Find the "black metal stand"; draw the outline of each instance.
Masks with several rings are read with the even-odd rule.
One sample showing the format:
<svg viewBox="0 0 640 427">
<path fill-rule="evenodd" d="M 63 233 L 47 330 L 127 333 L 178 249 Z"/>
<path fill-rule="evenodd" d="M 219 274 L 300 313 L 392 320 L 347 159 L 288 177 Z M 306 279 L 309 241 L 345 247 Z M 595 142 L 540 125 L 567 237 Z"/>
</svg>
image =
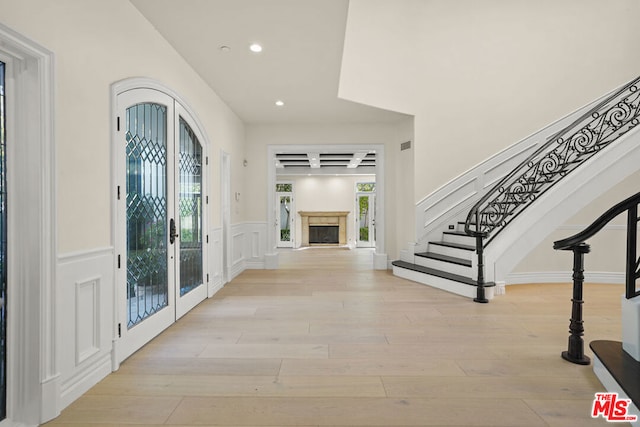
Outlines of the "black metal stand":
<svg viewBox="0 0 640 427">
<path fill-rule="evenodd" d="M 476 250 L 478 257 L 478 267 L 477 290 L 477 295 L 475 299 L 474 297 L 474 302 L 481 303 L 487 303 L 490 301 L 485 297 L 484 274 L 483 244 L 483 234 L 476 234 Z"/>
<path fill-rule="evenodd" d="M 573 271 L 573 287 L 572 310 L 572 315 L 569 328 L 570 335 L 568 341 L 568 351 L 562 352 L 563 359 L 576 364 L 586 365 L 590 364 L 590 358 L 584 355 L 584 341 L 582 337 L 584 333 L 582 310 L 583 300 L 584 264 L 584 254 L 590 253 L 590 246 L 584 242 L 572 247 L 574 256 Z"/>
</svg>

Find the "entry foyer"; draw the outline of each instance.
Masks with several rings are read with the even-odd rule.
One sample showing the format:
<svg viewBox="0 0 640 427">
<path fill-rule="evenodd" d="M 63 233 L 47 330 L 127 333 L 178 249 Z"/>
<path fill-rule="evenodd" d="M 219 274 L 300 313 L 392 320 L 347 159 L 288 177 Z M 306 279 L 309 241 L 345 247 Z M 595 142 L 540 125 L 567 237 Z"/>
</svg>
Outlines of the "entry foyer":
<svg viewBox="0 0 640 427">
<path fill-rule="evenodd" d="M 569 284 L 546 284 L 542 294 L 539 285 L 519 285 L 491 303 L 491 311 L 462 297 L 393 276 L 390 272 L 370 269 L 371 249 L 319 248 L 280 249 L 280 270 L 247 270 L 121 364 L 120 369 L 104 379 L 47 424 L 51 426 L 132 425 L 316 426 L 465 425 L 508 426 L 607 426 L 606 420 L 589 417 L 594 394 L 603 390 L 591 367 L 566 363 L 559 355 L 566 348 Z M 623 286 L 589 284 L 584 288 L 589 297 L 585 339 L 617 339 L 620 334 L 619 297 Z"/>
</svg>

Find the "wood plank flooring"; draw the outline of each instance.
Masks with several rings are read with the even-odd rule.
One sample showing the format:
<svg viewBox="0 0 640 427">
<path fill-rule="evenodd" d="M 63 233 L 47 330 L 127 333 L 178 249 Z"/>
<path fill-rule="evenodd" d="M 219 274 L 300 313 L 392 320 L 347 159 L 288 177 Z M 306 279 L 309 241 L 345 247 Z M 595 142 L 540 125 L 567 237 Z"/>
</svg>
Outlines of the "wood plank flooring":
<svg viewBox="0 0 640 427">
<path fill-rule="evenodd" d="M 571 308 L 571 284 L 515 285 L 487 304 L 477 304 L 468 299 L 392 276 L 390 271 L 371 271 L 372 251 L 364 249 L 355 250 L 318 248 L 282 251 L 280 270 L 247 270 L 123 363 L 116 371 L 63 411 L 51 426 L 193 426 L 607 426 L 606 420 L 589 417 L 594 394 L 604 390 L 589 366 L 576 366 L 561 359 L 560 353 L 566 349 Z M 584 291 L 585 351 L 591 357 L 588 341 L 600 339 L 620 340 L 620 298 L 623 286 L 587 284 Z"/>
</svg>

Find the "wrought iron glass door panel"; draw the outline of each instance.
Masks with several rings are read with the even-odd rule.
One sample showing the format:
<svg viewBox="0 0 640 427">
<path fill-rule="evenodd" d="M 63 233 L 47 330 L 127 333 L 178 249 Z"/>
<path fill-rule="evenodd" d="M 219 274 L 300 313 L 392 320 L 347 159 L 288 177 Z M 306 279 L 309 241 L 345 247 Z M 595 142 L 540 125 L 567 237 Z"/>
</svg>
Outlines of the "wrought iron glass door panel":
<svg viewBox="0 0 640 427">
<path fill-rule="evenodd" d="M 174 208 L 174 152 L 172 142 L 174 138 L 173 99 L 158 91 L 147 89 L 137 89 L 121 93 L 117 98 L 117 127 L 115 141 L 116 170 L 118 187 L 117 220 L 117 236 L 118 264 L 116 269 L 117 297 L 119 311 L 117 328 L 119 339 L 116 349 L 118 362 L 123 360 L 169 326 L 175 321 L 175 245 L 169 242 L 169 228 Z"/>
<path fill-rule="evenodd" d="M 191 128 L 181 116 L 179 123 L 179 192 L 180 230 L 179 236 L 180 244 L 180 297 L 199 286 L 203 284 L 202 196 L 202 148 L 197 138 Z"/>
<path fill-rule="evenodd" d="M 127 271 L 127 328 L 131 328 L 167 306 L 169 302 L 168 275 L 168 196 L 167 121 L 167 106 L 153 103 L 144 103 L 129 107 L 126 111 L 126 148 L 127 164 L 126 187 L 127 249 L 126 259 Z"/>
<path fill-rule="evenodd" d="M 206 161 L 202 144 L 202 138 L 191 118 L 180 104 L 176 103 L 175 107 L 177 120 L 175 141 L 176 173 L 176 189 L 175 200 L 177 224 L 176 247 L 176 267 L 177 285 L 175 290 L 176 306 L 176 319 L 181 317 L 197 304 L 207 297 L 207 289 L 205 277 L 205 253 L 206 223 L 204 213 L 207 202 L 203 196 L 205 188 L 204 174 Z"/>
</svg>

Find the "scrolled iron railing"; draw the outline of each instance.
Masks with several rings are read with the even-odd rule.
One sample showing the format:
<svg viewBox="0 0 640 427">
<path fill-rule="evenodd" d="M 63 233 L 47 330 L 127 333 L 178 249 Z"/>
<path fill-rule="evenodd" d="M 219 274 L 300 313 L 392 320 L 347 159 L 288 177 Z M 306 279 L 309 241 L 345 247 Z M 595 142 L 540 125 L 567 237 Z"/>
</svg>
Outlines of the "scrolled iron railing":
<svg viewBox="0 0 640 427">
<path fill-rule="evenodd" d="M 622 213 L 627 212 L 627 241 L 625 283 L 625 298 L 630 299 L 640 295 L 640 291 L 636 283 L 640 275 L 640 260 L 637 256 L 638 203 L 640 205 L 640 193 L 637 193 L 612 207 L 581 232 L 567 238 L 554 242 L 554 250 L 568 250 L 573 251 L 573 285 L 572 314 L 569 327 L 570 333 L 568 345 L 568 350 L 562 353 L 562 357 L 571 362 L 579 364 L 589 364 L 589 358 L 584 355 L 584 343 L 582 338 L 584 331 L 582 316 L 584 272 L 584 255 L 590 251 L 590 246 L 585 242 L 597 233 L 612 220 Z"/>
<path fill-rule="evenodd" d="M 469 235 L 476 237 L 476 251 L 478 255 L 478 302 L 484 302 L 484 283 L 481 281 L 485 274 L 480 270 L 483 265 L 483 249 L 511 222 L 532 203 L 559 181 L 600 151 L 637 126 L 640 122 L 640 77 L 628 83 L 569 125 L 549 138 L 548 142 L 543 145 L 503 178 L 486 193 L 480 199 L 470 210 L 465 221 L 465 232 Z"/>
</svg>

